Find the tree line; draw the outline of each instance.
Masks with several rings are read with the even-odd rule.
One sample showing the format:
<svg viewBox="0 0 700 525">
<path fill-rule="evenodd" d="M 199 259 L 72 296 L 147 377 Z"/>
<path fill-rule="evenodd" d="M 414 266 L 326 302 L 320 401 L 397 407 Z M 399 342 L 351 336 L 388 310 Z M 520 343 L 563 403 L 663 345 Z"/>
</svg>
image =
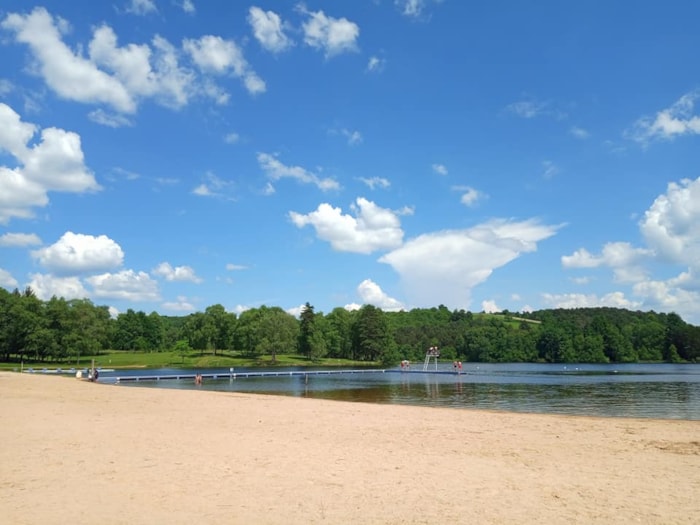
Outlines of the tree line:
<svg viewBox="0 0 700 525">
<path fill-rule="evenodd" d="M 404 359 L 422 361 L 428 348 L 437 345 L 443 359 L 471 362 L 563 362 L 611 363 L 632 362 L 696 362 L 700 360 L 700 328 L 686 323 L 675 313 L 642 312 L 611 308 L 551 309 L 525 313 L 488 314 L 449 309 L 443 306 L 396 312 L 385 312 L 370 304 L 352 312 L 339 307 L 324 315 L 307 302 L 298 319 L 279 307 L 260 306 L 237 314 L 229 312 L 220 304 L 209 306 L 203 311 L 184 316 L 166 316 L 129 309 L 113 318 L 106 306 L 97 306 L 87 299 L 68 300 L 56 297 L 43 302 L 28 288 L 22 292 L 0 289 L 0 359 L 7 361 L 67 362 L 113 350 L 152 352 L 164 351 L 214 353 L 227 352 L 249 357 L 269 357 L 273 362 L 278 354 L 300 354 L 311 361 L 326 357 L 393 365 Z"/>
</svg>

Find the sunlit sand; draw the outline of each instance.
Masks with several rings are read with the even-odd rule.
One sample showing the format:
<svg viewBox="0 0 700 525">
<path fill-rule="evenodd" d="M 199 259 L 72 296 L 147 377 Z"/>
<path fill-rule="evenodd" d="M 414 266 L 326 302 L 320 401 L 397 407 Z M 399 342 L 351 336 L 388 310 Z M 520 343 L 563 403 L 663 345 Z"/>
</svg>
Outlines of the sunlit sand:
<svg viewBox="0 0 700 525">
<path fill-rule="evenodd" d="M 453 409 L 366 404 L 195 390 L 144 389 L 91 383 L 75 379 L 3 372 L 0 376 L 0 512 L 4 523 L 55 524 L 74 523 L 223 523 L 260 524 L 329 523 L 549 523 L 697 523 L 700 510 L 700 422 L 593 418 L 502 413 Z"/>
</svg>

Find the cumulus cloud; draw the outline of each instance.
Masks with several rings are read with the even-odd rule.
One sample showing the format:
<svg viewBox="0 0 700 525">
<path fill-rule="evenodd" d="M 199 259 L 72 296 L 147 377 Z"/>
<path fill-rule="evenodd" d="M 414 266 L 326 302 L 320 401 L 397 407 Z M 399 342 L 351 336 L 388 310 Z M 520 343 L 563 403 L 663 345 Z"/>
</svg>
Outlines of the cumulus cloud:
<svg viewBox="0 0 700 525">
<path fill-rule="evenodd" d="M 299 166 L 287 166 L 280 162 L 275 155 L 260 152 L 257 156 L 258 163 L 267 176 L 274 181 L 284 178 L 290 178 L 305 184 L 313 184 L 323 191 L 336 190 L 340 188 L 339 184 L 335 179 L 329 178 L 322 178 L 315 174 Z"/>
<path fill-rule="evenodd" d="M 68 277 L 60 277 L 50 274 L 37 274 L 30 275 L 30 280 L 28 284 L 38 298 L 45 301 L 50 299 L 54 296 L 68 299 L 80 299 L 88 297 L 88 293 L 79 278 L 74 276 Z"/>
<path fill-rule="evenodd" d="M 502 311 L 502 309 L 496 304 L 495 300 L 484 300 L 481 304 L 482 310 L 483 312 L 490 313 L 497 313 Z"/>
<path fill-rule="evenodd" d="M 30 147 L 29 143 L 33 140 L 39 129 L 36 125 L 22 121 L 20 116 L 8 105 L 0 102 L 0 149 L 9 153 L 16 161 L 17 166 L 12 168 L 0 165 L 0 223 L 6 223 L 13 217 L 28 218 L 33 216 L 32 208 L 45 206 L 49 201 L 47 193 L 53 191 L 80 193 L 101 190 L 93 175 L 85 165 L 80 136 L 75 133 L 52 127 L 41 130 L 39 142 Z"/>
<path fill-rule="evenodd" d="M 612 268 L 616 282 L 632 284 L 632 292 L 645 308 L 663 311 L 675 311 L 693 322 L 700 321 L 697 311 L 700 288 L 700 230 L 700 178 L 693 181 L 687 179 L 669 184 L 665 193 L 657 197 L 639 222 L 639 228 L 646 242 L 646 247 L 638 248 L 626 242 L 613 242 L 605 244 L 599 255 L 593 254 L 583 247 L 572 254 L 561 258 L 563 268 L 588 268 L 607 267 Z M 675 278 L 665 279 L 651 278 L 650 268 L 659 263 L 684 265 L 687 269 Z M 574 295 L 574 299 L 582 301 L 581 297 L 595 301 L 602 300 L 597 297 Z"/>
<path fill-rule="evenodd" d="M 8 232 L 0 236 L 0 247 L 22 247 L 34 245 L 41 245 L 42 243 L 41 239 L 36 234 L 14 233 Z"/>
<path fill-rule="evenodd" d="M 132 270 L 123 270 L 117 273 L 105 273 L 88 277 L 84 280 L 94 288 L 92 295 L 97 298 L 106 299 L 114 299 L 139 302 L 142 301 L 156 301 L 160 300 L 160 295 L 157 282 L 144 272 L 136 272 Z"/>
<path fill-rule="evenodd" d="M 166 302 L 162 303 L 162 307 L 167 310 L 178 312 L 191 312 L 195 310 L 194 305 L 184 296 L 178 296 L 176 301 Z"/>
<path fill-rule="evenodd" d="M 700 89 L 686 94 L 668 108 L 660 111 L 653 117 L 646 116 L 641 118 L 629 129 L 625 133 L 625 137 L 644 144 L 654 140 L 671 140 L 679 136 L 693 134 L 700 134 L 700 116 L 693 114 L 695 102 L 700 96 Z"/>
<path fill-rule="evenodd" d="M 236 43 L 211 35 L 204 36 L 197 40 L 185 39 L 182 44 L 185 54 L 200 71 L 198 76 L 193 68 L 182 65 L 183 53 L 167 40 L 159 35 L 154 36 L 150 43 L 119 45 L 114 30 L 106 23 L 94 28 L 92 38 L 87 45 L 88 55 L 74 52 L 63 40 L 69 24 L 59 17 L 54 17 L 44 8 L 38 7 L 28 14 L 10 13 L 1 23 L 2 27 L 13 34 L 16 42 L 28 45 L 34 60 L 31 71 L 39 75 L 56 94 L 65 99 L 83 103 L 108 106 L 118 114 L 134 114 L 142 100 L 151 99 L 166 107 L 178 109 L 189 103 L 194 97 L 210 98 L 219 104 L 227 103 L 229 95 L 213 81 L 213 76 L 230 73 L 242 79 L 246 89 L 253 94 L 265 92 L 265 82 L 249 67 Z M 98 123 L 110 126 L 128 125 L 129 120 L 104 110 L 90 113 L 90 118 Z"/>
<path fill-rule="evenodd" d="M 351 210 L 355 215 L 343 214 L 341 209 L 333 207 L 327 203 L 320 204 L 316 210 L 307 214 L 301 214 L 293 211 L 289 212 L 289 216 L 293 223 L 299 228 L 309 225 L 313 226 L 319 239 L 329 242 L 335 250 L 349 252 L 368 254 L 378 250 L 383 250 L 395 248 L 401 245 L 403 234 L 397 214 L 391 210 L 379 207 L 375 203 L 359 196 L 351 206 Z"/>
<path fill-rule="evenodd" d="M 243 79 L 246 89 L 252 94 L 263 93 L 266 89 L 265 83 L 251 68 L 243 56 L 243 52 L 233 40 L 226 40 L 220 37 L 212 35 L 206 35 L 196 40 L 188 39 L 183 40 L 183 48 L 191 57 L 194 63 L 204 72 L 215 74 L 224 74 L 231 72 L 237 77 Z"/>
<path fill-rule="evenodd" d="M 254 36 L 265 50 L 275 53 L 280 53 L 290 48 L 293 44 L 292 40 L 284 33 L 285 25 L 278 14 L 272 11 L 265 11 L 253 5 L 249 10 L 248 21 L 253 31 Z"/>
<path fill-rule="evenodd" d="M 115 241 L 104 235 L 97 236 L 78 234 L 68 231 L 54 244 L 31 252 L 32 257 L 37 260 L 40 264 L 54 273 L 61 275 L 72 275 L 112 269 L 122 265 L 124 255 L 122 249 Z"/>
<path fill-rule="evenodd" d="M 512 261 L 525 253 L 536 251 L 537 243 L 554 235 L 559 227 L 541 224 L 535 220 L 516 222 L 501 220 L 493 220 L 468 229 L 442 231 L 421 235 L 409 240 L 403 245 L 381 257 L 379 261 L 390 265 L 400 276 L 411 303 L 417 306 L 448 304 L 455 308 L 469 308 L 472 288 L 487 280 L 494 270 Z"/>
<path fill-rule="evenodd" d="M 9 288 L 17 288 L 18 284 L 17 280 L 6 270 L 0 267 L 0 287 Z"/>
<path fill-rule="evenodd" d="M 471 207 L 477 204 L 478 201 L 483 200 L 486 196 L 485 194 L 471 187 L 467 186 L 454 186 L 451 190 L 461 192 L 460 202 L 466 206 Z"/>
<path fill-rule="evenodd" d="M 561 260 L 563 268 L 594 268 L 604 266 L 612 268 L 617 282 L 637 282 L 646 278 L 647 272 L 641 265 L 655 255 L 653 251 L 645 248 L 636 248 L 626 242 L 611 242 L 605 244 L 600 255 L 594 255 L 582 248 L 567 256 L 562 256 Z"/>
<path fill-rule="evenodd" d="M 623 292 L 612 292 L 600 297 L 595 294 L 543 294 L 542 298 L 545 304 L 553 308 L 562 308 L 569 309 L 580 308 L 609 307 L 630 309 L 634 310 L 640 308 L 640 303 L 626 298 Z"/>
<path fill-rule="evenodd" d="M 657 197 L 646 212 L 640 223 L 640 228 L 648 245 L 664 260 L 689 266 L 700 271 L 700 177 L 692 181 L 686 178 L 678 183 L 673 182 L 668 185 L 666 193 Z"/>
<path fill-rule="evenodd" d="M 201 283 L 202 279 L 197 276 L 193 268 L 189 266 L 180 266 L 174 267 L 167 262 L 161 262 L 152 272 L 153 274 L 162 277 L 168 281 L 187 281 L 197 283 Z"/>
<path fill-rule="evenodd" d="M 399 311 L 405 309 L 404 305 L 399 301 L 387 295 L 376 283 L 369 279 L 366 279 L 357 286 L 357 292 L 364 304 L 369 304 L 386 311 Z"/>
<path fill-rule="evenodd" d="M 123 84 L 117 79 L 99 69 L 93 62 L 74 53 L 62 40 L 62 34 L 68 30 L 68 23 L 59 17 L 55 19 L 43 7 L 37 7 L 28 15 L 11 13 L 1 22 L 3 28 L 14 33 L 17 42 L 28 45 L 36 61 L 36 69 L 52 90 L 65 99 L 83 102 L 108 104 L 121 112 L 133 112 L 136 108 L 136 102 Z"/>
<path fill-rule="evenodd" d="M 337 19 L 325 15 L 323 11 L 311 12 L 300 6 L 299 10 L 309 17 L 307 22 L 303 23 L 304 43 L 323 52 L 327 59 L 345 52 L 356 51 L 360 30 L 358 25 L 344 18 Z"/>
</svg>

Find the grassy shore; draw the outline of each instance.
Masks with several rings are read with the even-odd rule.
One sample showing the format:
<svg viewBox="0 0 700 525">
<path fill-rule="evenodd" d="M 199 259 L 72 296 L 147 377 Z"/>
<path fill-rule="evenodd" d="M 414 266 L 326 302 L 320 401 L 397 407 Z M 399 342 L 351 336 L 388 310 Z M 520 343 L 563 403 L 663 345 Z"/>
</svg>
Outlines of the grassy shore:
<svg viewBox="0 0 700 525">
<path fill-rule="evenodd" d="M 22 363 L 16 362 L 8 362 L 0 363 L 0 370 L 7 370 L 12 371 L 21 367 L 46 368 L 55 368 L 86 367 L 92 365 L 93 359 L 96 366 L 107 368 L 203 368 L 236 367 L 286 366 L 320 366 L 324 367 L 343 366 L 372 366 L 378 363 L 330 358 L 311 360 L 304 356 L 291 354 L 278 354 L 274 360 L 268 355 L 255 357 L 242 355 L 236 352 L 217 351 L 216 355 L 212 352 L 189 352 L 183 355 L 174 351 L 152 352 L 136 352 L 112 351 L 93 355 L 80 356 L 80 358 L 57 362 L 36 361 L 26 360 Z"/>
</svg>

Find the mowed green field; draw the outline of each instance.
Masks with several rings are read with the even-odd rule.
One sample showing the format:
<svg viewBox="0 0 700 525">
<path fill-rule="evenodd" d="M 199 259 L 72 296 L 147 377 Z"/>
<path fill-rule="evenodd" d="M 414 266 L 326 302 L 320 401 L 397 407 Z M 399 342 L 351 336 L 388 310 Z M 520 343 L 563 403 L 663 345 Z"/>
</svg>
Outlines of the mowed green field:
<svg viewBox="0 0 700 525">
<path fill-rule="evenodd" d="M 252 367 L 273 366 L 321 366 L 325 367 L 340 366 L 370 366 L 375 363 L 362 362 L 340 359 L 322 359 L 313 361 L 303 356 L 297 355 L 278 354 L 275 361 L 268 355 L 257 357 L 242 356 L 237 353 L 223 351 L 218 353 L 193 351 L 182 354 L 173 351 L 153 352 L 141 352 L 111 351 L 92 356 L 84 356 L 78 359 L 57 363 L 25 361 L 21 363 L 12 362 L 8 363 L 0 363 L 0 369 L 11 370 L 30 367 L 39 368 L 67 368 L 74 367 L 78 368 L 91 366 L 94 358 L 95 366 L 106 368 L 163 368 L 167 367 L 182 368 Z"/>
</svg>

